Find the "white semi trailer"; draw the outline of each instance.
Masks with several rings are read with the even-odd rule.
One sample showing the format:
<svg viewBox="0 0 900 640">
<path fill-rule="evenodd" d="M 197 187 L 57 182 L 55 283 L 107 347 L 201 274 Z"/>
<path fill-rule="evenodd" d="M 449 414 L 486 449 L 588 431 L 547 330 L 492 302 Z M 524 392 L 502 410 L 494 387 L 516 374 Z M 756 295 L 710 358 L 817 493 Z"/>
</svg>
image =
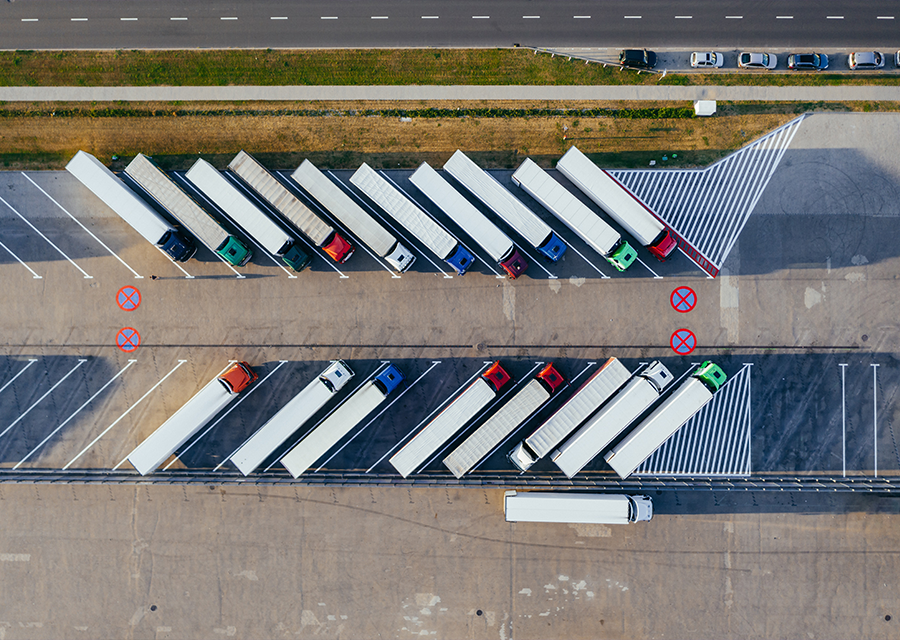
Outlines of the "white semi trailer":
<svg viewBox="0 0 900 640">
<path fill-rule="evenodd" d="M 228 232 L 146 156 L 139 153 L 125 169 L 125 173 L 130 177 L 196 238 L 214 253 L 233 266 L 245 266 L 253 254 L 243 243 Z"/>
<path fill-rule="evenodd" d="M 414 253 L 398 242 L 396 238 L 355 202 L 306 158 L 291 176 L 307 193 L 342 223 L 375 253 L 386 261 L 398 274 L 408 270 L 416 260 Z"/>
<path fill-rule="evenodd" d="M 611 227 L 570 192 L 528 157 L 512 176 L 512 180 L 568 227 L 619 271 L 624 271 L 634 262 L 637 256 L 636 251 Z"/>
<path fill-rule="evenodd" d="M 513 280 L 527 270 L 527 262 L 519 252 L 511 239 L 500 230 L 433 169 L 427 163 L 423 163 L 408 180 L 414 185 L 442 210 L 486 251 L 507 273 Z"/>
<path fill-rule="evenodd" d="M 383 402 L 403 381 L 404 377 L 398 368 L 391 364 L 371 381 L 363 385 L 316 428 L 308 434 L 281 459 L 281 463 L 295 479 L 306 471 Z"/>
<path fill-rule="evenodd" d="M 606 448 L 618 435 L 624 431 L 657 400 L 674 378 L 667 368 L 658 361 L 654 361 L 648 367 L 637 374 L 557 450 L 553 452 L 551 459 L 569 478 L 573 477 Z"/>
<path fill-rule="evenodd" d="M 724 371 L 712 362 L 708 361 L 702 364 L 691 376 L 680 385 L 646 418 L 633 429 L 624 439 L 605 455 L 605 460 L 622 479 L 626 478 L 645 460 L 710 400 L 726 379 Z"/>
<path fill-rule="evenodd" d="M 183 234 L 154 210 L 132 190 L 125 185 L 117 176 L 92 155 L 79 150 L 66 166 L 66 170 L 77 179 L 144 238 L 175 261 L 184 262 L 194 255 L 196 248 Z"/>
<path fill-rule="evenodd" d="M 270 173 L 254 158 L 242 150 L 232 160 L 228 165 L 230 169 L 285 218 L 297 231 L 310 239 L 314 245 L 320 248 L 340 265 L 351 257 L 355 250 L 351 243 L 345 239 L 330 225 L 312 211 Z"/>
<path fill-rule="evenodd" d="M 508 455 L 509 460 L 522 471 L 526 471 L 539 459 L 549 453 L 615 393 L 631 377 L 628 371 L 617 358 L 611 358 L 596 372 L 530 436 L 516 446 Z"/>
<path fill-rule="evenodd" d="M 668 230 L 650 210 L 628 190 L 604 170 L 600 169 L 573 145 L 557 163 L 557 169 L 632 235 L 641 244 L 660 260 L 668 258 L 677 247 L 677 243 Z"/>
<path fill-rule="evenodd" d="M 548 402 L 556 391 L 566 382 L 551 363 L 523 387 L 489 419 L 443 460 L 444 465 L 459 479 L 473 468 L 510 434 Z"/>
<path fill-rule="evenodd" d="M 198 431 L 207 424 L 258 377 L 246 362 L 238 362 L 206 385 L 127 456 L 128 460 L 141 475 L 145 475 L 155 470 L 173 453 Z"/>
<path fill-rule="evenodd" d="M 647 496 L 638 495 L 596 494 L 573 492 L 528 492 L 506 491 L 504 508 L 507 522 L 569 523 L 580 524 L 628 524 L 641 521 L 650 521 L 652 517 L 652 500 Z"/>
<path fill-rule="evenodd" d="M 491 367 L 458 396 L 396 453 L 390 458 L 390 462 L 401 475 L 405 478 L 415 472 L 442 445 L 474 418 L 478 412 L 496 397 L 502 387 L 510 380 L 510 376 L 504 371 L 499 362 L 495 362 Z"/>
<path fill-rule="evenodd" d="M 316 379 L 312 381 L 261 427 L 229 458 L 246 477 L 257 468 L 280 446 L 318 411 L 347 384 L 354 374 L 343 361 L 337 360 L 332 362 Z"/>
<path fill-rule="evenodd" d="M 445 164 L 443 168 L 487 207 L 493 211 L 540 253 L 551 260 L 558 261 L 562 256 L 567 248 L 564 242 L 548 225 L 489 174 L 478 166 L 461 151 L 457 150 Z"/>
<path fill-rule="evenodd" d="M 212 165 L 203 159 L 199 159 L 184 176 L 193 184 L 211 201 L 223 211 L 252 238 L 271 254 L 277 256 L 288 266 L 295 271 L 302 271 L 309 263 L 311 259 L 309 255 L 298 247 L 298 240 L 257 207 Z"/>
<path fill-rule="evenodd" d="M 362 191 L 371 200 L 403 226 L 439 258 L 454 267 L 459 275 L 463 275 L 474 261 L 474 256 L 463 247 L 459 241 L 369 166 L 365 163 L 350 177 L 350 182 Z"/>
</svg>

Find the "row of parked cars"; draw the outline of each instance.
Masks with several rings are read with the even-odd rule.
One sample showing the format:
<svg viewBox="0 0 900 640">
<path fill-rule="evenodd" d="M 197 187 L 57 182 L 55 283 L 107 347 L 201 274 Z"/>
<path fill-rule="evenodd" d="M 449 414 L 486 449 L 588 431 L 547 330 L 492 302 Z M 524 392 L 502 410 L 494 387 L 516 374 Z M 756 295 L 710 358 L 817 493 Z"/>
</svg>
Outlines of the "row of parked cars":
<svg viewBox="0 0 900 640">
<path fill-rule="evenodd" d="M 823 70 L 829 67 L 829 57 L 823 53 L 793 53 L 787 56 L 787 68 L 793 70 Z M 655 52 L 644 49 L 630 49 L 620 51 L 619 61 L 622 66 L 640 69 L 653 69 L 657 62 L 657 56 Z M 848 57 L 848 65 L 851 70 L 879 69 L 885 65 L 885 55 L 879 51 L 851 52 Z M 738 57 L 738 68 L 746 68 L 775 69 L 778 61 L 776 55 L 763 52 L 741 52 Z M 723 54 L 716 52 L 692 52 L 690 58 L 690 65 L 694 68 L 721 68 L 725 62 Z M 900 50 L 895 55 L 895 66 L 900 69 Z"/>
</svg>

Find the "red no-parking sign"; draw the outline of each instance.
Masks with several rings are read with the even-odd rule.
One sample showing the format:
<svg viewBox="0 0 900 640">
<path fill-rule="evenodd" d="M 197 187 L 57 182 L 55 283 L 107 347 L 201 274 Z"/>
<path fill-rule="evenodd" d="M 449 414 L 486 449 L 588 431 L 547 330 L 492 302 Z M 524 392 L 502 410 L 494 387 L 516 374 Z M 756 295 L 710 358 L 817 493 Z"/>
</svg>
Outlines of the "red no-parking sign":
<svg viewBox="0 0 900 640">
<path fill-rule="evenodd" d="M 692 331 L 685 329 L 679 329 L 672 334 L 670 341 L 670 345 L 675 352 L 680 355 L 686 355 L 691 353 L 696 346 L 696 338 Z"/>
<path fill-rule="evenodd" d="M 690 287 L 684 286 L 678 286 L 672 293 L 670 299 L 670 303 L 675 310 L 681 313 L 686 313 L 690 311 L 695 307 L 697 300 L 696 293 Z"/>
</svg>

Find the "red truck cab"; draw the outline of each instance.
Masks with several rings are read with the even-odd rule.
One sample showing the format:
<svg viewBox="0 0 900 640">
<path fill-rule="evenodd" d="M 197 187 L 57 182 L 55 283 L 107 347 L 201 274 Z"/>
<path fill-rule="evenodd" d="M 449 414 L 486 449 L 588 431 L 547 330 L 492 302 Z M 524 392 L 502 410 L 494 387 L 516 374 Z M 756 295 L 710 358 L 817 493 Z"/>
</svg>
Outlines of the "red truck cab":
<svg viewBox="0 0 900 640">
<path fill-rule="evenodd" d="M 499 361 L 495 361 L 491 366 L 482 376 L 486 381 L 494 387 L 495 392 L 499 392 L 501 388 L 505 386 L 511 379 L 509 375 L 501 366 Z"/>
<path fill-rule="evenodd" d="M 549 363 L 536 377 L 543 385 L 552 396 L 565 382 L 565 380 L 561 374 L 554 368 L 553 363 Z"/>
<path fill-rule="evenodd" d="M 336 232 L 320 247 L 333 259 L 339 264 L 343 264 L 352 256 L 355 251 L 355 247 L 348 241 Z"/>
<path fill-rule="evenodd" d="M 664 229 L 651 245 L 647 247 L 651 254 L 661 261 L 668 259 L 677 247 L 677 242 L 668 229 Z"/>
<path fill-rule="evenodd" d="M 258 375 L 253 371 L 248 363 L 244 362 L 237 362 L 218 378 L 229 390 L 232 394 L 237 394 L 241 392 L 258 379 Z"/>
</svg>

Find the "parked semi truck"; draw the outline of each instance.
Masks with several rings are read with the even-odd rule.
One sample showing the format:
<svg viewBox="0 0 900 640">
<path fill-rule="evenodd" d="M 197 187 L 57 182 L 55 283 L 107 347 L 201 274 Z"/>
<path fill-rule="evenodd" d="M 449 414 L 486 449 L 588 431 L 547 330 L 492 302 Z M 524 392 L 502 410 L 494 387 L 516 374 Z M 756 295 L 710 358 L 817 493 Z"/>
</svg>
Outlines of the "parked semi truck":
<svg viewBox="0 0 900 640">
<path fill-rule="evenodd" d="M 594 164 L 573 145 L 563 156 L 556 165 L 558 170 L 624 228 L 641 244 L 661 261 L 669 257 L 677 247 L 677 243 L 668 230 L 650 210 L 617 180 Z"/>
<path fill-rule="evenodd" d="M 383 402 L 401 383 L 404 379 L 402 372 L 394 365 L 390 364 L 371 381 L 362 385 L 358 390 L 281 459 L 281 463 L 295 479 L 306 471 Z"/>
<path fill-rule="evenodd" d="M 373 251 L 399 273 L 407 271 L 415 261 L 415 256 L 411 251 L 398 242 L 396 238 L 355 202 L 306 158 L 291 177 L 313 198 L 343 224 Z"/>
<path fill-rule="evenodd" d="M 214 253 L 233 266 L 245 266 L 253 254 L 243 243 L 228 232 L 146 156 L 139 153 L 125 169 L 125 173 L 135 181 L 138 185 L 196 238 Z"/>
<path fill-rule="evenodd" d="M 570 192 L 530 159 L 526 159 L 512 176 L 512 180 L 568 227 L 619 271 L 625 271 L 636 259 L 637 253 L 618 233 Z"/>
<path fill-rule="evenodd" d="M 355 250 L 351 243 L 344 238 L 330 225 L 311 210 L 249 154 L 241 150 L 229 164 L 229 168 L 276 210 L 300 233 L 309 238 L 313 244 L 321 249 L 339 264 L 343 264 L 351 257 Z"/>
<path fill-rule="evenodd" d="M 474 261 L 474 256 L 460 244 L 458 240 L 365 163 L 350 177 L 350 182 L 360 189 L 364 194 L 409 231 L 430 250 L 456 270 L 462 276 Z"/>
<path fill-rule="evenodd" d="M 548 454 L 616 392 L 629 378 L 630 374 L 617 358 L 610 358 L 561 406 L 533 433 L 510 452 L 507 458 L 522 471 L 526 471 L 539 459 Z"/>
<path fill-rule="evenodd" d="M 596 494 L 576 492 L 518 492 L 513 490 L 505 493 L 505 508 L 506 522 L 517 522 L 568 523 L 581 524 L 627 524 L 643 521 L 650 521 L 652 517 L 652 501 L 648 496 L 636 495 Z"/>
<path fill-rule="evenodd" d="M 511 379 L 498 361 L 493 363 L 486 371 L 448 405 L 391 458 L 390 462 L 401 475 L 406 478 L 427 462 L 429 457 L 437 451 L 439 447 L 452 437 L 470 421 L 489 403 Z"/>
<path fill-rule="evenodd" d="M 207 424 L 258 377 L 246 362 L 238 362 L 206 385 L 127 456 L 128 460 L 141 475 L 145 475 L 155 470 L 191 437 Z"/>
<path fill-rule="evenodd" d="M 310 256 L 299 247 L 296 239 L 256 206 L 213 166 L 203 159 L 199 159 L 184 176 L 192 183 L 207 197 L 268 252 L 278 257 L 293 270 L 298 272 L 307 267 L 311 260 Z"/>
<path fill-rule="evenodd" d="M 469 472 L 509 435 L 548 402 L 553 395 L 566 381 L 551 363 L 523 387 L 489 419 L 443 460 L 444 464 L 458 479 Z"/>
<path fill-rule="evenodd" d="M 637 374 L 557 450 L 552 453 L 552 460 L 569 478 L 573 477 L 606 448 L 619 434 L 623 432 L 657 400 L 674 378 L 667 368 L 658 361 L 654 361 L 646 368 Z"/>
<path fill-rule="evenodd" d="M 680 385 L 646 418 L 637 425 L 624 439 L 605 455 L 605 460 L 622 479 L 626 478 L 645 460 L 710 400 L 726 379 L 724 371 L 712 362 L 706 361 L 687 379 Z"/>
<path fill-rule="evenodd" d="M 560 237 L 542 220 L 495 179 L 471 160 L 462 151 L 457 150 L 445 164 L 443 168 L 456 180 L 518 233 L 532 246 L 550 260 L 557 261 L 561 258 L 567 247 Z"/>
<path fill-rule="evenodd" d="M 434 170 L 427 163 L 423 163 L 408 180 L 449 216 L 456 224 L 479 244 L 507 273 L 513 280 L 527 270 L 527 262 L 510 239 Z"/>
<path fill-rule="evenodd" d="M 189 240 L 173 225 L 168 222 L 127 186 L 111 171 L 92 155 L 79 150 L 66 166 L 66 170 L 83 184 L 120 217 L 149 242 L 160 249 L 174 261 L 186 262 L 196 251 L 195 245 Z"/>
<path fill-rule="evenodd" d="M 327 368 L 315 379 L 306 386 L 249 438 L 229 458 L 246 477 L 257 468 L 280 446 L 318 411 L 347 384 L 354 374 L 343 361 L 337 360 L 331 362 Z"/>
</svg>

